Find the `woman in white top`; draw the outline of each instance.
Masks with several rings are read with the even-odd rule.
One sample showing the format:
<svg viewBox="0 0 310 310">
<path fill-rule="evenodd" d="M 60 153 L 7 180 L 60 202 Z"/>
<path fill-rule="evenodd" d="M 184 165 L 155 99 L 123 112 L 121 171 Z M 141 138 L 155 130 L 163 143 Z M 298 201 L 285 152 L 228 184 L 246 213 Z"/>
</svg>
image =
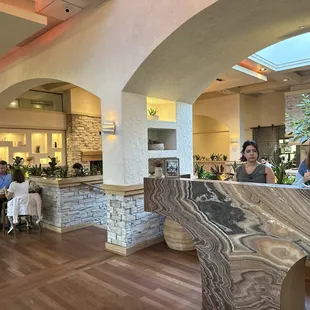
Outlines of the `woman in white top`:
<svg viewBox="0 0 310 310">
<path fill-rule="evenodd" d="M 19 169 L 14 169 L 13 171 L 12 178 L 12 182 L 10 185 L 8 190 L 5 190 L 5 194 L 7 199 L 9 200 L 12 198 L 14 198 L 21 195 L 28 194 L 29 192 L 29 182 L 24 180 L 26 179 L 25 178 L 23 172 Z"/>
<path fill-rule="evenodd" d="M 23 172 L 19 169 L 14 169 L 13 171 L 12 178 L 12 182 L 10 185 L 8 190 L 5 190 L 5 195 L 8 200 L 12 199 L 16 197 L 24 195 L 29 193 L 29 182 L 24 180 L 26 179 L 25 178 Z M 12 210 L 11 210 L 14 206 L 9 204 L 14 200 L 8 201 L 8 216 L 10 224 L 10 227 L 8 231 L 8 235 L 14 228 L 13 221 L 13 216 L 9 216 L 9 214 L 13 212 Z M 28 220 L 26 217 L 26 222 L 28 228 L 29 225 Z"/>
</svg>

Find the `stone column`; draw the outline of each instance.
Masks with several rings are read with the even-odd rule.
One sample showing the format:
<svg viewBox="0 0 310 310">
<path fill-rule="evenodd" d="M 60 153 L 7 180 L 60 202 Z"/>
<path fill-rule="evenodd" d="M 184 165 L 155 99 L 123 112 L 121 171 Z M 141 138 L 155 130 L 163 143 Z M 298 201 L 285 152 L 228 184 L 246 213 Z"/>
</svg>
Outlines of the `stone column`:
<svg viewBox="0 0 310 310">
<path fill-rule="evenodd" d="M 143 186 L 123 186 L 103 185 L 107 196 L 107 221 L 108 239 L 106 245 L 106 249 L 122 255 L 128 255 L 153 244 L 163 241 L 163 230 L 164 216 L 149 212 L 144 212 L 144 203 Z"/>
<path fill-rule="evenodd" d="M 105 247 L 120 254 L 127 255 L 149 245 L 163 240 L 163 217 L 144 211 L 143 196 L 143 178 L 148 176 L 148 162 L 150 158 L 178 157 L 180 161 L 180 170 L 181 174 L 192 173 L 192 106 L 187 103 L 176 102 L 176 123 L 170 123 L 157 121 L 151 122 L 147 120 L 147 111 L 146 96 L 123 92 L 120 98 L 116 98 L 114 108 L 104 106 L 104 98 L 102 107 L 103 121 L 114 121 L 116 125 L 116 134 L 103 136 L 104 180 L 103 187 L 107 195 L 107 219 L 108 241 Z M 176 149 L 152 152 L 148 151 L 148 128 L 170 127 L 176 130 Z"/>
</svg>

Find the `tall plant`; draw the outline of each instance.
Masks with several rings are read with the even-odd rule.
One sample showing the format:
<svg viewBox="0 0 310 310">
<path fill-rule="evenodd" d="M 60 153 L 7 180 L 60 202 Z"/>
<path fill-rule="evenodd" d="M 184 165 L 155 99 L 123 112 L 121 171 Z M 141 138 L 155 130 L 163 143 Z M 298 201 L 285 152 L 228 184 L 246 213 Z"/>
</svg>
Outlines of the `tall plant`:
<svg viewBox="0 0 310 310">
<path fill-rule="evenodd" d="M 309 95 L 306 95 L 302 94 L 302 98 L 301 103 L 296 105 L 297 106 L 301 109 L 304 115 L 304 117 L 300 118 L 287 114 L 286 115 L 286 121 L 292 130 L 289 134 L 294 136 L 293 141 L 297 141 L 298 140 L 303 144 L 309 140 L 310 140 L 310 99 Z"/>
</svg>

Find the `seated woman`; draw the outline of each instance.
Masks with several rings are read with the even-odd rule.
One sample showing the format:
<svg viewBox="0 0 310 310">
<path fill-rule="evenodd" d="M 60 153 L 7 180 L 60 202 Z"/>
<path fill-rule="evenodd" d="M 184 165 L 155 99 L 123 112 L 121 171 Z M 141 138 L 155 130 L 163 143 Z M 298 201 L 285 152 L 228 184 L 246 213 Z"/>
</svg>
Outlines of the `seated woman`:
<svg viewBox="0 0 310 310">
<path fill-rule="evenodd" d="M 242 182 L 264 183 L 275 184 L 275 177 L 273 172 L 271 168 L 264 165 L 258 162 L 259 150 L 258 146 L 255 141 L 249 140 L 244 142 L 241 153 L 242 154 L 241 161 L 245 162 L 245 164 L 240 166 L 236 169 L 236 173 L 234 179 L 235 181 Z"/>
<path fill-rule="evenodd" d="M 24 195 L 29 193 L 29 182 L 24 180 L 26 179 L 25 178 L 23 172 L 19 169 L 14 169 L 13 171 L 12 178 L 12 182 L 10 185 L 8 190 L 5 190 L 5 195 L 8 200 L 12 199 L 16 197 Z M 9 234 L 13 229 L 13 220 L 10 215 L 9 218 L 11 226 L 8 232 Z M 8 214 L 13 212 L 9 212 L 9 208 L 10 209 L 14 207 L 11 205 L 12 200 L 8 202 Z"/>
<path fill-rule="evenodd" d="M 12 182 L 10 185 L 8 190 L 5 190 L 5 195 L 8 200 L 11 200 L 9 199 L 14 198 L 21 195 L 28 194 L 29 192 L 29 182 L 24 180 L 26 179 L 25 178 L 23 172 L 19 169 L 14 169 L 13 171 L 12 178 Z"/>
<path fill-rule="evenodd" d="M 296 176 L 296 181 L 292 184 L 299 187 L 303 187 L 306 185 L 310 185 L 310 144 L 309 144 L 307 152 L 307 156 L 305 160 L 299 165 L 298 172 Z"/>
</svg>

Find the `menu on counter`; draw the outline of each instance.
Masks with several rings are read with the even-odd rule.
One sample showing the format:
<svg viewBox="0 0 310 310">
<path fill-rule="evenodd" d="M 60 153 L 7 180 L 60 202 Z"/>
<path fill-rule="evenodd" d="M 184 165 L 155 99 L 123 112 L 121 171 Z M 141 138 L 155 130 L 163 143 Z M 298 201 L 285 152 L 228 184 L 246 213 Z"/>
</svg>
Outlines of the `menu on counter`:
<svg viewBox="0 0 310 310">
<path fill-rule="evenodd" d="M 309 95 L 310 95 L 310 90 L 305 91 L 304 89 L 304 91 L 296 92 L 297 91 L 291 92 L 286 92 L 285 95 L 285 113 L 298 118 L 299 119 L 303 119 L 304 115 L 300 107 L 296 106 L 297 104 L 301 103 L 302 99 L 302 94 Z M 289 125 L 286 122 L 285 126 L 285 130 L 286 134 L 287 134 L 292 131 Z"/>
</svg>

